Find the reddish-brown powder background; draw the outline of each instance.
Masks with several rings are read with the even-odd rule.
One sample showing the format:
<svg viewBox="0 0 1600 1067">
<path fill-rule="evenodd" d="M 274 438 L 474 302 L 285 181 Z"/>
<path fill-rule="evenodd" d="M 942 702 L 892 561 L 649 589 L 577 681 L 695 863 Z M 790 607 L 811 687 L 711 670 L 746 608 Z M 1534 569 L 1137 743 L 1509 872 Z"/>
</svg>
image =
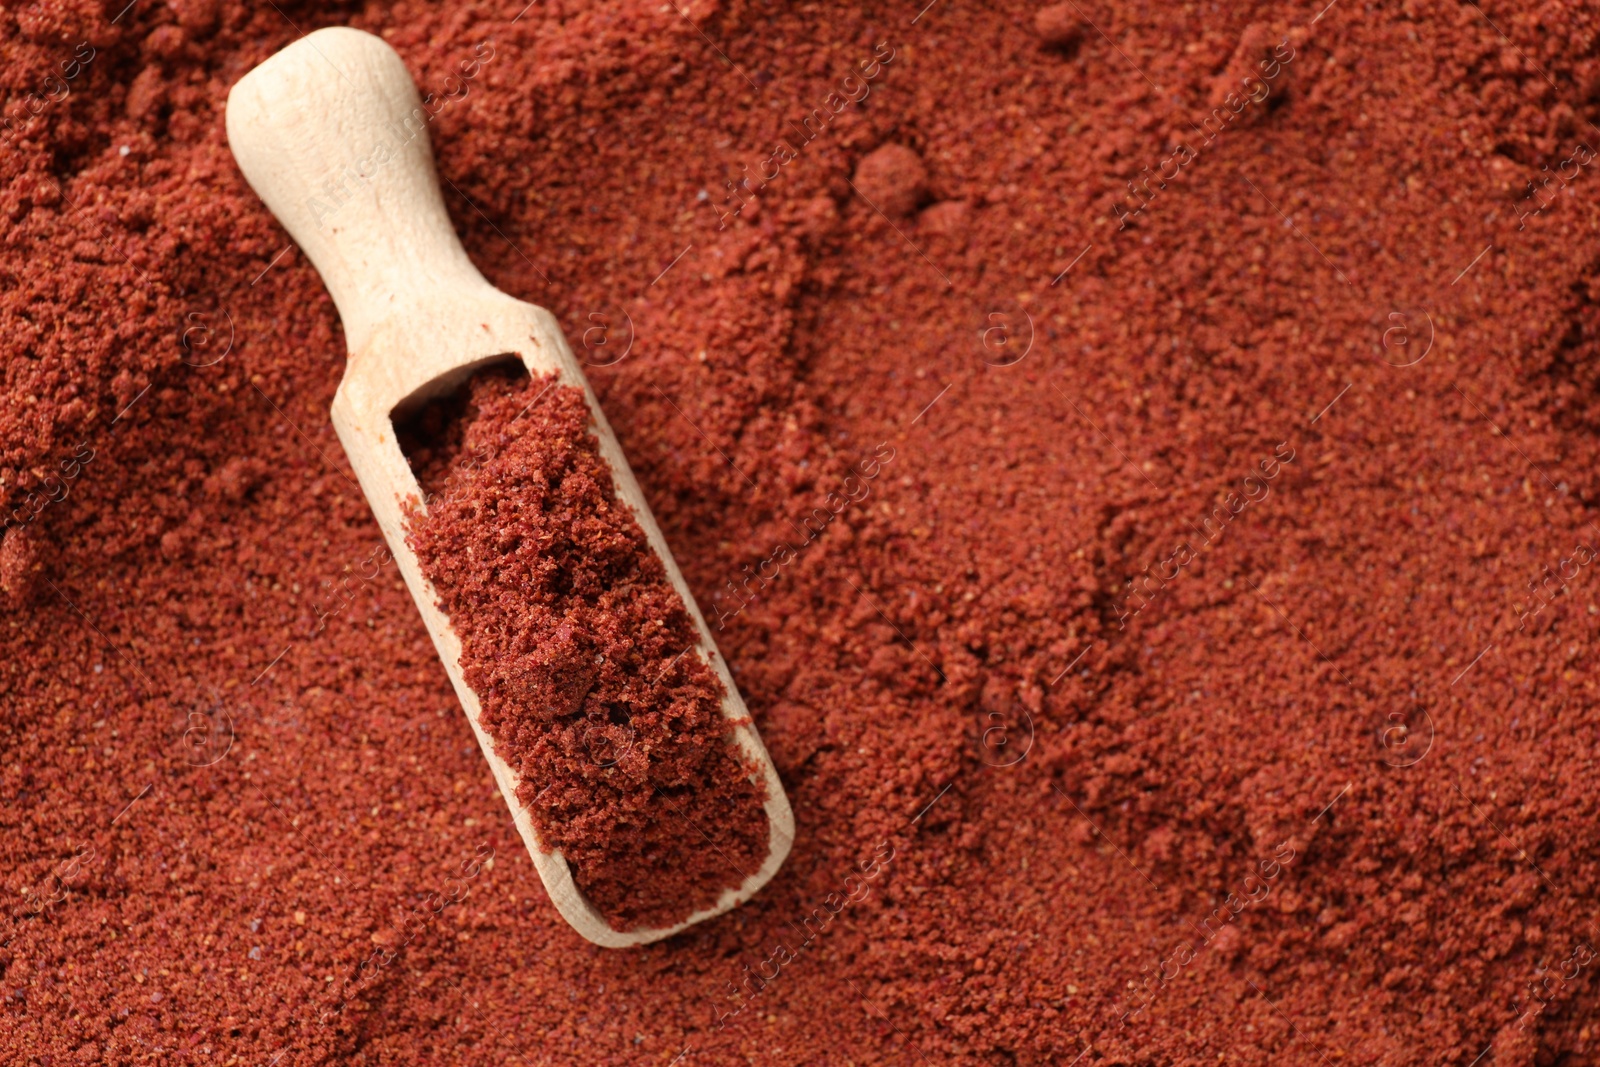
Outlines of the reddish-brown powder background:
<svg viewBox="0 0 1600 1067">
<path fill-rule="evenodd" d="M 82 441 L 95 451 L 68 495 L 2 543 L 0 1059 L 44 1063 L 654 1063 L 954 1063 L 1581 1063 L 1593 1058 L 1600 977 L 1562 962 L 1596 937 L 1595 570 L 1519 631 L 1525 585 L 1595 535 L 1597 180 L 1590 168 L 1519 231 L 1524 184 L 1598 138 L 1596 14 L 1561 4 L 1080 5 L 1092 24 L 1066 49 L 1042 49 L 1031 6 L 664 4 L 258 5 L 181 1 L 13 5 L 0 12 L 0 94 L 8 117 L 87 39 L 97 56 L 0 156 L 0 488 L 7 511 Z M 431 126 L 449 205 L 469 251 L 497 286 L 554 309 L 577 346 L 599 313 L 632 317 L 632 350 L 591 377 L 691 585 L 706 608 L 885 440 L 897 456 L 813 546 L 717 635 L 794 802 L 800 836 L 781 876 L 746 907 L 670 942 L 623 954 L 583 943 L 550 908 L 394 568 L 327 421 L 344 342 L 321 282 L 237 175 L 222 132 L 228 86 L 302 31 L 336 22 L 384 33 L 430 91 L 492 37 L 495 58 Z M 1265 107 L 1226 130 L 1122 233 L 1110 202 L 1211 108 L 1255 24 L 1298 49 Z M 1125 632 L 1115 630 L 1115 597 L 1285 440 L 1297 459 Z M 881 40 L 895 59 L 726 231 L 716 229 L 725 178 L 758 161 Z M 733 984 L 887 840 L 895 857 L 801 957 L 719 1030 Z M 1286 839 L 1297 858 L 1127 1026 L 1118 1026 L 1140 982 Z M 864 154 L 889 141 L 921 154 L 938 211 L 887 222 L 846 181 Z M 1033 324 L 1033 347 L 1016 366 L 988 366 L 978 339 L 992 312 Z M 1021 747 L 1025 709 L 1034 733 L 1022 763 L 992 767 L 975 739 L 998 720 Z M 1380 339 L 1401 314 L 1421 352 L 1426 311 L 1435 336 L 1423 361 L 1395 369 Z M 1392 715 L 1433 726 L 1432 747 L 1399 751 L 1378 742 Z M 393 959 L 345 996 L 350 973 L 386 947 Z M 1551 1004 L 1518 1028 L 1536 978 Z"/>
</svg>

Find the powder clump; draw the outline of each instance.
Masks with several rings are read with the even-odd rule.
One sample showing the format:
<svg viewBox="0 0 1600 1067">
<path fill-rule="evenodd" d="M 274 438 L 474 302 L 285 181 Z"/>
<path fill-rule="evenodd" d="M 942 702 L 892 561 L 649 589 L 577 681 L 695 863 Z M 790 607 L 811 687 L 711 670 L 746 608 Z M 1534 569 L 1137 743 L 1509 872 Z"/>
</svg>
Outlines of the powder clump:
<svg viewBox="0 0 1600 1067">
<path fill-rule="evenodd" d="M 1035 13 L 1034 25 L 1041 42 L 1045 47 L 1065 51 L 1075 49 L 1082 41 L 1084 30 L 1082 18 L 1073 4 L 1056 4 L 1041 9 Z"/>
<path fill-rule="evenodd" d="M 885 144 L 867 155 L 857 165 L 854 181 L 860 193 L 891 218 L 911 215 L 923 200 L 928 182 L 927 169 L 921 158 L 910 148 L 897 144 Z"/>
</svg>

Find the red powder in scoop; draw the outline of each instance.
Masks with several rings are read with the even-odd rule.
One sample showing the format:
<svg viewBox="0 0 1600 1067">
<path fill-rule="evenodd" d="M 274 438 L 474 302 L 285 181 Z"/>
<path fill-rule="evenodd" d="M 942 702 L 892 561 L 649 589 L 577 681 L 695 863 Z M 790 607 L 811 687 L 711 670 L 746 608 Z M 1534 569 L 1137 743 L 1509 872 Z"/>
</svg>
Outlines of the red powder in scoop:
<svg viewBox="0 0 1600 1067">
<path fill-rule="evenodd" d="M 432 403 L 396 431 L 430 502 L 425 515 L 413 512 L 408 539 L 461 643 L 463 677 L 481 701 L 482 724 L 500 757 L 521 776 L 516 799 L 529 810 L 544 847 L 562 852 L 581 892 L 616 930 L 670 926 L 712 903 L 760 867 L 769 850 L 764 787 L 734 746 L 721 706 L 725 688 L 699 654 L 696 627 L 629 507 L 617 499 L 609 468 L 599 453 L 583 391 L 548 378 L 531 379 L 518 368 L 481 371 L 449 401 Z"/>
</svg>

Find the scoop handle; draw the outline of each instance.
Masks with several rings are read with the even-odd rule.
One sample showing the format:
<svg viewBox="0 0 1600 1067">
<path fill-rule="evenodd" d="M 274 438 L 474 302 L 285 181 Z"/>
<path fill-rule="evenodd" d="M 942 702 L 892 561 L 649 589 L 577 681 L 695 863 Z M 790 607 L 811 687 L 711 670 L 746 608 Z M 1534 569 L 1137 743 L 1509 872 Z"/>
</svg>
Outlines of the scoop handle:
<svg viewBox="0 0 1600 1067">
<path fill-rule="evenodd" d="M 469 260 L 444 210 L 427 130 L 430 117 L 400 56 L 380 37 L 347 27 L 320 29 L 292 43 L 249 72 L 230 91 L 225 120 L 230 146 L 246 179 L 318 269 L 340 312 L 351 353 L 362 350 L 378 324 L 395 312 L 450 291 L 493 290 Z"/>
</svg>

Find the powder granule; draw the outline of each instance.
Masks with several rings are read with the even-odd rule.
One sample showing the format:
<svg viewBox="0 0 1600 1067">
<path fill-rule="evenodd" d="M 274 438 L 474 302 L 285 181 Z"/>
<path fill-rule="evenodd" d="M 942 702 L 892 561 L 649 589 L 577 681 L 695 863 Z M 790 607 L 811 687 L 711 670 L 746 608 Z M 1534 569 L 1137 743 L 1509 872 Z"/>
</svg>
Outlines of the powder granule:
<svg viewBox="0 0 1600 1067">
<path fill-rule="evenodd" d="M 763 788 L 731 743 L 721 681 L 693 650 L 698 638 L 693 622 L 631 510 L 616 497 L 609 468 L 599 453 L 583 391 L 496 367 L 478 374 L 454 399 L 427 407 L 401 429 L 401 438 L 430 502 L 426 514 L 413 510 L 408 539 L 462 642 L 462 674 L 482 702 L 482 723 L 500 755 L 521 777 L 517 800 L 528 808 L 544 845 L 563 853 L 583 894 L 615 929 L 670 926 L 711 903 L 759 867 L 769 850 Z"/>
</svg>

